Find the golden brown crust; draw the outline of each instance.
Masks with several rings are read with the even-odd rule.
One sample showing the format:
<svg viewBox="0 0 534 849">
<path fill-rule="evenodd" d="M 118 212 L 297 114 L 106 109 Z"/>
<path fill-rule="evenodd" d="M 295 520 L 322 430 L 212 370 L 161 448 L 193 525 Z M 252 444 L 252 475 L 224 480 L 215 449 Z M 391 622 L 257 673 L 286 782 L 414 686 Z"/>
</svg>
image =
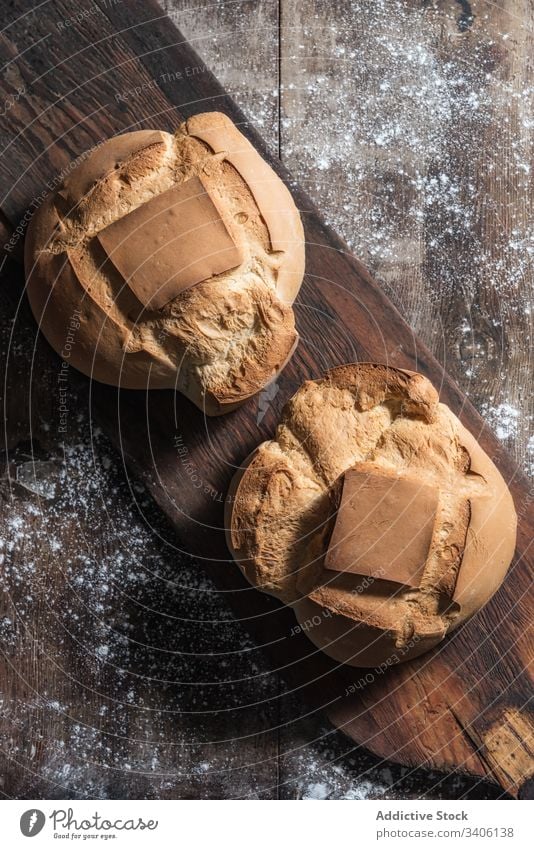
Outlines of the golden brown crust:
<svg viewBox="0 0 534 849">
<path fill-rule="evenodd" d="M 515 510 L 507 486 L 489 458 L 447 407 L 439 403 L 436 391 L 423 376 L 375 364 L 354 364 L 331 370 L 322 380 L 306 382 L 284 408 L 275 440 L 261 444 L 235 478 L 226 517 L 228 546 L 251 583 L 293 605 L 300 622 L 314 616 L 320 622 L 307 630 L 310 639 L 338 660 L 356 665 L 378 665 L 394 655 L 395 662 L 413 657 L 436 644 L 451 630 L 485 604 L 503 580 L 515 547 Z M 382 544 L 383 570 L 374 561 L 367 575 L 346 570 L 347 552 L 343 569 L 326 568 L 325 557 L 335 528 L 339 542 L 338 509 L 344 473 L 351 469 L 375 476 L 411 482 L 399 490 L 413 529 L 419 517 L 409 515 L 410 502 L 418 503 L 412 484 L 419 483 L 421 490 L 432 493 L 432 534 L 425 537 L 426 559 L 412 587 L 405 578 L 406 569 L 394 567 L 397 554 L 395 535 L 379 537 L 382 518 L 376 522 L 376 539 Z"/>
<path fill-rule="evenodd" d="M 291 196 L 287 188 L 270 167 L 257 153 L 251 144 L 235 127 L 228 117 L 221 113 L 206 113 L 190 117 L 187 122 L 188 133 L 208 144 L 215 155 L 224 154 L 226 160 L 231 163 L 250 188 L 267 227 L 272 252 L 283 252 L 284 262 L 279 270 L 276 286 L 278 295 L 286 304 L 291 304 L 298 293 L 304 272 L 303 229 L 300 217 L 296 212 Z"/>
<path fill-rule="evenodd" d="M 212 416 L 233 409 L 268 383 L 288 361 L 298 341 L 291 304 L 303 278 L 304 244 L 300 218 L 288 190 L 226 116 L 211 112 L 184 123 L 174 136 L 160 131 L 143 131 L 115 137 L 98 148 L 68 176 L 59 190 L 45 201 L 32 220 L 26 240 L 25 256 L 29 298 L 35 317 L 51 345 L 61 356 L 74 319 L 80 325 L 70 346 L 69 363 L 100 381 L 129 388 L 175 388 Z M 206 245 L 197 231 L 200 254 L 210 255 L 214 243 L 230 257 L 226 270 L 200 282 L 210 263 L 199 264 L 199 273 L 182 277 L 177 297 L 169 287 L 169 256 L 166 252 L 165 281 L 154 280 L 155 291 L 171 292 L 171 298 L 150 299 L 144 292 L 151 280 L 142 281 L 144 304 L 120 272 L 132 263 L 114 266 L 106 239 L 99 242 L 97 234 L 164 193 L 193 178 L 200 179 L 215 208 L 221 212 L 235 249 L 220 230 L 206 228 Z M 276 207 L 285 226 L 285 244 L 278 242 L 271 211 Z M 211 264 L 218 272 L 225 265 L 219 261 Z M 148 273 L 158 275 L 157 261 Z M 243 262 L 231 269 L 237 258 Z"/>
</svg>

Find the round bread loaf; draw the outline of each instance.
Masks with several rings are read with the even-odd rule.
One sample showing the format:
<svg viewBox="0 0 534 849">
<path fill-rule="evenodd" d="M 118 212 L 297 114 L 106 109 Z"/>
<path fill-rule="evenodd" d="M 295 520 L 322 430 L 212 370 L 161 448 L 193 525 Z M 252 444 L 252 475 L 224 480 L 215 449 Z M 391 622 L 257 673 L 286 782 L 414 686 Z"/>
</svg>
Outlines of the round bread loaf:
<svg viewBox="0 0 534 849">
<path fill-rule="evenodd" d="M 26 240 L 27 289 L 34 316 L 52 347 L 75 367 L 99 381 L 128 388 L 176 388 L 211 416 L 229 411 L 262 388 L 286 364 L 298 341 L 291 305 L 301 285 L 304 269 L 304 236 L 299 214 L 287 188 L 228 117 L 220 113 L 205 113 L 186 120 L 174 135 L 158 131 L 139 131 L 116 136 L 92 151 L 45 201 L 32 220 Z"/>
<path fill-rule="evenodd" d="M 437 392 L 423 375 L 376 364 L 354 364 L 333 369 L 321 380 L 306 382 L 285 406 L 275 439 L 259 446 L 235 475 L 225 508 L 228 546 L 250 583 L 293 606 L 301 627 L 315 644 L 339 662 L 361 667 L 387 665 L 415 657 L 440 642 L 447 633 L 480 609 L 500 586 L 514 553 L 516 533 L 516 515 L 510 492 L 494 464 L 446 405 L 439 403 Z"/>
</svg>

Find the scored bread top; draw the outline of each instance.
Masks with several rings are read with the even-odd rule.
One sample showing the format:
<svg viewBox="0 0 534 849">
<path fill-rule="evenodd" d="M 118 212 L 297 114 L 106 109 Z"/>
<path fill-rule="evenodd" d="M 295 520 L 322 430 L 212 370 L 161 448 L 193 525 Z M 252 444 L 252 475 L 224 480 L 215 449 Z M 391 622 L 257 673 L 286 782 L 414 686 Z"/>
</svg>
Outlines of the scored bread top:
<svg viewBox="0 0 534 849">
<path fill-rule="evenodd" d="M 361 462 L 348 469 L 340 478 L 340 497 L 335 508 L 335 522 L 325 560 L 325 567 L 336 572 L 347 572 L 376 579 L 389 580 L 408 586 L 419 587 L 431 546 L 439 501 L 438 488 L 422 482 L 420 478 L 399 473 L 394 469 L 388 469 L 376 464 Z"/>
<path fill-rule="evenodd" d="M 402 646 L 415 636 L 427 647 L 482 606 L 501 583 L 515 548 L 516 516 L 511 496 L 498 470 L 422 375 L 377 364 L 354 364 L 331 369 L 322 380 L 306 382 L 285 406 L 275 439 L 260 445 L 234 480 L 227 505 L 226 526 L 229 547 L 251 584 L 299 607 L 303 599 L 361 626 L 387 633 L 393 646 Z M 399 516 L 403 527 L 396 533 L 392 525 Z M 361 528 L 351 526 L 350 510 Z M 396 503 L 387 501 L 389 495 L 396 495 Z M 359 627 L 357 639 L 367 632 Z M 343 489 L 349 482 L 344 504 Z"/>
<path fill-rule="evenodd" d="M 28 293 L 33 312 L 52 346 L 61 354 L 73 311 L 78 309 L 80 325 L 69 362 L 102 382 L 133 388 L 177 388 L 209 413 L 225 412 L 259 390 L 286 363 L 298 340 L 290 305 L 299 290 L 304 270 L 304 242 L 301 220 L 288 189 L 226 116 L 210 112 L 185 121 L 174 135 L 158 131 L 140 131 L 115 137 L 98 147 L 70 172 L 56 193 L 48 197 L 31 222 L 26 242 Z M 165 206 L 175 218 L 174 226 L 165 216 Z"/>
<path fill-rule="evenodd" d="M 243 253 L 232 237 L 232 226 L 209 193 L 200 177 L 193 177 L 160 194 L 109 225 L 97 234 L 98 241 L 111 261 L 145 308 L 159 310 L 183 291 L 198 283 L 240 266 L 244 260 Z M 199 237 L 205 247 L 199 251 Z"/>
</svg>

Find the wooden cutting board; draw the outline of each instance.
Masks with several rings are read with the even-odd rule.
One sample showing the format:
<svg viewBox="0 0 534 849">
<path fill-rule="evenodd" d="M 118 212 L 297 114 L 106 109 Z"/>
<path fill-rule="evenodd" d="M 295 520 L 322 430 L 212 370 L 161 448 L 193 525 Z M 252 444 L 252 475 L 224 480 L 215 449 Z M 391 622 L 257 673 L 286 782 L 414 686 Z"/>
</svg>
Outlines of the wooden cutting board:
<svg viewBox="0 0 534 849">
<path fill-rule="evenodd" d="M 491 779 L 513 795 L 532 796 L 534 714 L 529 707 L 533 687 L 526 669 L 533 656 L 530 625 L 533 519 L 532 490 L 477 413 L 425 347 L 416 338 L 375 281 L 324 222 L 304 193 L 290 184 L 304 220 L 307 243 L 307 275 L 295 309 L 302 343 L 278 382 L 275 398 L 252 399 L 239 412 L 209 421 L 185 399 L 170 392 L 122 392 L 93 383 L 91 390 L 91 414 L 105 427 L 129 465 L 144 481 L 177 530 L 187 551 L 194 553 L 259 643 L 265 645 L 275 667 L 315 710 L 320 706 L 341 730 L 379 755 L 407 764 L 456 770 Z M 314 649 L 303 634 L 290 633 L 295 624 L 292 612 L 247 586 L 228 556 L 222 531 L 224 498 L 233 471 L 258 443 L 271 436 L 284 403 L 306 378 L 316 378 L 333 365 L 358 360 L 383 361 L 424 372 L 440 390 L 442 400 L 449 404 L 493 458 L 512 489 L 520 520 L 517 554 L 504 586 L 486 608 L 431 654 L 382 674 L 337 667 Z M 289 178 L 231 100 L 153 0 L 137 3 L 100 3 L 101 10 L 79 20 L 79 6 L 72 0 L 59 0 L 38 9 L 23 0 L 0 39 L 1 62 L 11 69 L 0 81 L 4 111 L 0 173 L 3 217 L 15 227 L 24 220 L 25 209 L 35 209 L 57 173 L 66 173 L 72 160 L 101 140 L 121 131 L 152 127 L 173 130 L 185 116 L 213 109 L 227 112 L 287 182 Z"/>
</svg>

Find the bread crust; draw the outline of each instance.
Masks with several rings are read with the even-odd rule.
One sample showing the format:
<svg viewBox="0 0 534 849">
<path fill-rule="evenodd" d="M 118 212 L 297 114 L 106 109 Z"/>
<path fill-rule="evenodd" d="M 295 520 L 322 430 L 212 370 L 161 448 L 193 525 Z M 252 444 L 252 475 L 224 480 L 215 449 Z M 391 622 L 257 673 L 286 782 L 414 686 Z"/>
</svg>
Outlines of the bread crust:
<svg viewBox="0 0 534 849">
<path fill-rule="evenodd" d="M 141 131 L 114 137 L 96 149 L 70 173 L 58 190 L 46 199 L 33 218 L 26 237 L 25 258 L 28 297 L 36 320 L 52 347 L 74 367 L 101 382 L 133 389 L 172 388 L 183 393 L 210 416 L 230 411 L 260 390 L 282 369 L 299 342 L 291 306 L 301 284 L 304 270 L 304 236 L 299 214 L 286 187 L 225 114 L 208 112 L 185 121 L 174 136 L 162 131 Z M 243 262 L 239 266 L 192 285 L 158 310 L 144 307 L 98 241 L 97 233 L 154 198 L 197 175 L 220 211 Z M 68 352 L 64 346 L 74 317 L 78 326 Z M 199 250 L 209 256 L 210 244 L 202 244 L 202 232 L 194 236 L 199 242 Z"/>
<path fill-rule="evenodd" d="M 409 660 L 438 644 L 446 635 L 480 609 L 492 596 L 504 578 L 515 549 L 516 515 L 510 492 L 492 461 L 448 408 L 439 402 L 437 392 L 423 375 L 378 364 L 350 364 L 330 370 L 322 380 L 306 382 L 285 407 L 274 439 L 259 446 L 233 478 L 225 516 L 227 543 L 232 554 L 250 583 L 293 606 L 299 624 L 313 643 L 337 661 L 355 666 L 376 666 Z M 326 568 L 325 560 L 339 508 L 341 485 L 346 470 L 353 468 L 396 478 L 403 475 L 437 491 L 439 506 L 419 587 L 403 586 L 384 568 L 385 578 L 371 578 Z"/>
</svg>

